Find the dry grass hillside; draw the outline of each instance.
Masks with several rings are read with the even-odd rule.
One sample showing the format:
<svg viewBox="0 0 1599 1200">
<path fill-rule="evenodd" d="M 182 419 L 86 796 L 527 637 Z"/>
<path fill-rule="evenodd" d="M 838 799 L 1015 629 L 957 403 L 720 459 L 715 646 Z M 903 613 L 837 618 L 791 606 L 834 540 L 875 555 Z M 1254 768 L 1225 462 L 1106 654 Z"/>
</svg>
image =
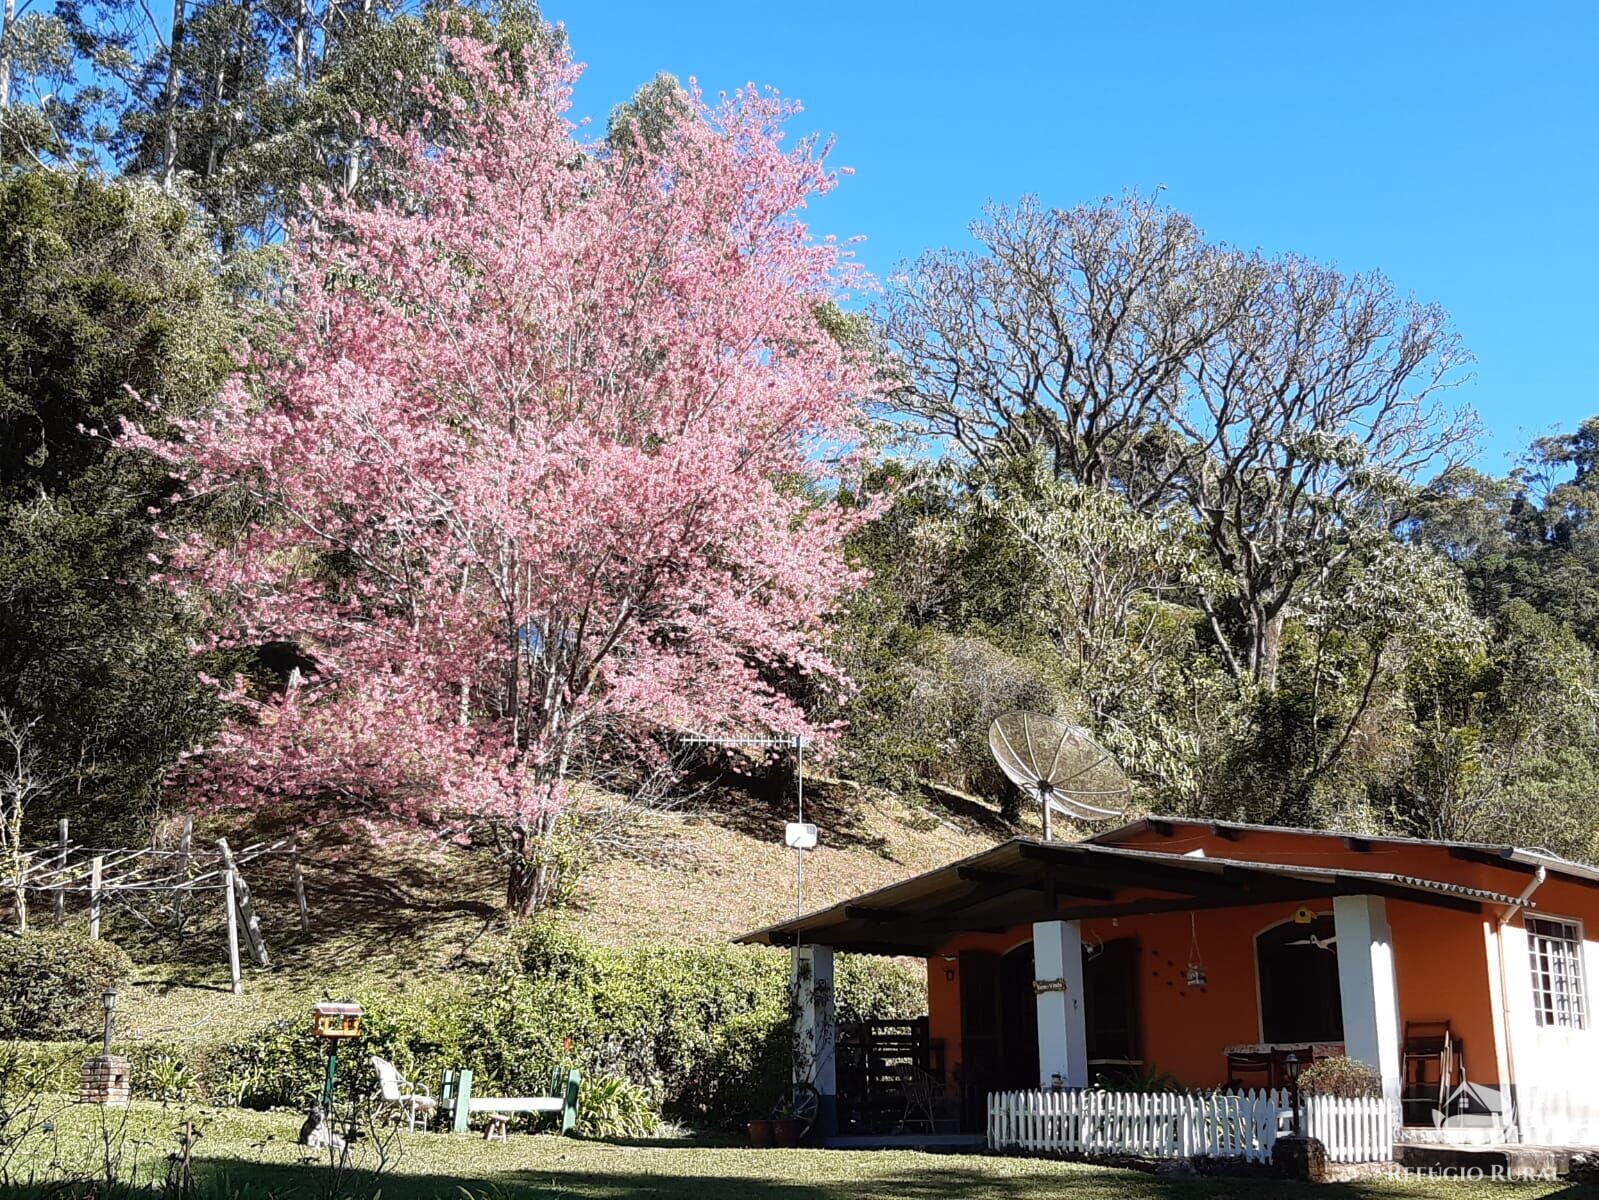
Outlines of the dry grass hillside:
<svg viewBox="0 0 1599 1200">
<path fill-rule="evenodd" d="M 180 938 L 164 928 L 147 928 L 131 913 L 110 909 L 104 922 L 109 935 L 129 948 L 140 968 L 119 1013 L 118 1039 L 178 1041 L 221 1039 L 268 1016 L 302 1014 L 313 1000 L 371 988 L 411 988 L 448 974 L 479 971 L 492 962 L 508 931 L 500 909 L 503 872 L 490 854 L 455 847 L 415 834 L 378 839 L 363 831 L 326 826 L 301 839 L 311 921 L 309 933 L 299 931 L 286 861 L 269 858 L 247 868 L 273 964 L 269 970 L 246 966 L 243 997 L 229 993 L 220 902 L 210 901 Z M 793 913 L 794 857 L 781 843 L 787 806 L 725 796 L 687 811 L 630 819 L 589 862 L 562 917 L 596 940 L 618 945 L 648 939 L 719 941 Z M 808 789 L 807 817 L 821 828 L 821 845 L 806 860 L 806 908 L 818 907 L 985 848 L 1008 832 L 989 806 L 949 793 L 935 803 L 913 804 L 889 797 L 866 798 L 837 784 Z M 236 844 L 282 831 L 214 825 L 199 831 L 205 836 L 228 833 Z"/>
</svg>

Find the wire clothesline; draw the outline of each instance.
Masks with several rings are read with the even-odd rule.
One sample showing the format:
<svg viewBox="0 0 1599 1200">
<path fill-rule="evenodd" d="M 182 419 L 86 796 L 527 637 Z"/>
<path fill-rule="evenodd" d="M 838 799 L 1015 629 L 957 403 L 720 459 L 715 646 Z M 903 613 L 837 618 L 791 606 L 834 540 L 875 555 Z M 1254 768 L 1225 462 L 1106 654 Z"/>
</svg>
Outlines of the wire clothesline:
<svg viewBox="0 0 1599 1200">
<path fill-rule="evenodd" d="M 44 909 L 58 924 L 67 919 L 67 897 L 86 897 L 89 940 L 99 941 L 103 917 L 112 910 L 153 930 L 168 927 L 174 936 L 184 937 L 194 911 L 185 898 L 221 893 L 232 993 L 242 992 L 241 946 L 258 967 L 271 967 L 266 940 L 242 867 L 275 856 L 287 857 L 291 865 L 289 881 L 302 934 L 309 931 L 309 911 L 300 854 L 300 837 L 328 822 L 308 824 L 285 836 L 264 839 L 234 850 L 223 837 L 196 848 L 192 818 L 185 818 L 181 843 L 176 848 L 154 841 L 148 846 L 96 847 L 70 840 L 67 820 L 61 820 L 57 842 L 20 851 L 11 860 L 12 874 L 0 879 L 0 893 L 14 893 L 18 902 L 13 911 L 20 925 L 26 920 L 28 894 L 55 902 Z"/>
<path fill-rule="evenodd" d="M 225 871 L 221 849 L 170 850 L 152 847 L 97 848 L 71 842 L 24 852 L 29 859 L 41 860 L 37 866 L 24 866 L 21 886 L 30 891 L 70 892 L 93 891 L 92 879 L 98 859 L 101 876 L 100 891 L 139 886 L 154 890 L 186 890 L 203 881 L 221 877 Z M 296 853 L 298 834 L 272 840 L 257 842 L 230 853 L 236 866 L 271 855 Z M 130 864 L 151 858 L 166 860 L 179 859 L 187 868 L 202 867 L 200 874 L 185 879 L 152 877 L 143 867 L 127 872 Z M 13 877 L 0 878 L 0 888 L 13 889 L 18 885 Z M 106 871 L 115 868 L 122 869 L 117 877 L 105 878 Z"/>
</svg>

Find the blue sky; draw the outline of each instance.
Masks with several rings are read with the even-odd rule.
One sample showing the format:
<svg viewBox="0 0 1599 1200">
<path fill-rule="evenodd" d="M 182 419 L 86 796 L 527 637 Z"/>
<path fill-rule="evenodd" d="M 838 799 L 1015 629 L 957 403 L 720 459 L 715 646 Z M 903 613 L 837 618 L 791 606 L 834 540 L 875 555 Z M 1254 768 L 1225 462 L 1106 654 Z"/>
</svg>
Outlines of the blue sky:
<svg viewBox="0 0 1599 1200">
<path fill-rule="evenodd" d="M 1123 191 L 1156 189 L 1218 238 L 1241 246 L 1302 253 L 1350 270 L 1380 269 L 1418 298 L 1443 304 L 1478 360 L 1455 398 L 1478 409 L 1486 426 L 1481 465 L 1503 470 L 1528 439 L 1599 413 L 1599 204 L 1599 3 L 1368 2 L 1112 0 L 965 5 L 869 0 L 756 4 L 706 0 L 544 0 L 545 16 L 566 25 L 576 59 L 589 65 L 577 93 L 577 110 L 598 120 L 658 70 L 696 79 L 710 95 L 753 80 L 805 104 L 795 129 L 835 135 L 834 162 L 856 172 L 811 214 L 817 231 L 866 237 L 858 254 L 876 275 L 928 247 L 967 244 L 966 225 L 989 199 L 1009 202 L 1030 191 L 1061 207 Z"/>
</svg>

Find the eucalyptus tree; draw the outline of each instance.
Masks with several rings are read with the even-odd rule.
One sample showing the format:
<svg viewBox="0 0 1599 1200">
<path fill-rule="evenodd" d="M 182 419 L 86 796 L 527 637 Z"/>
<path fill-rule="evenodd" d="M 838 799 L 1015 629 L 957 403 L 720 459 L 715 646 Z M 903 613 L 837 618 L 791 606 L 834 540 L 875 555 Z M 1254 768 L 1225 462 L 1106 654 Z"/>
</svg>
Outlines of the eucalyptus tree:
<svg viewBox="0 0 1599 1200">
<path fill-rule="evenodd" d="M 1195 354 L 1164 417 L 1180 433 L 1183 465 L 1174 482 L 1209 541 L 1217 565 L 1235 585 L 1226 597 L 1198 594 L 1232 672 L 1275 687 L 1284 615 L 1295 596 L 1331 577 L 1360 541 L 1348 533 L 1351 522 L 1390 526 L 1423 475 L 1458 465 L 1471 449 L 1476 420 L 1469 411 L 1449 410 L 1438 393 L 1456 379 L 1466 358 L 1443 310 L 1406 299 L 1381 274 L 1348 275 L 1290 255 L 1266 264 L 1244 319 L 1229 322 Z"/>
<path fill-rule="evenodd" d="M 1441 405 L 1439 391 L 1458 378 L 1465 357 L 1441 310 L 1406 300 L 1379 274 L 1347 276 L 1294 256 L 1272 259 L 1209 242 L 1188 217 L 1132 196 L 1069 210 L 1048 209 L 1030 198 L 1013 209 L 994 208 L 972 229 L 981 251 L 927 253 L 895 280 L 876 318 L 900 361 L 900 386 L 891 400 L 892 418 L 952 446 L 996 479 L 1011 461 L 1041 452 L 1057 478 L 1120 495 L 1141 515 L 1163 521 L 1182 511 L 1202 531 L 1225 588 L 1192 588 L 1232 676 L 1270 690 L 1275 687 L 1283 616 L 1297 596 L 1331 576 L 1352 544 L 1344 525 L 1397 520 L 1394 504 L 1424 473 L 1455 463 L 1469 447 L 1474 421 Z"/>
<path fill-rule="evenodd" d="M 1194 357 L 1251 308 L 1260 272 L 1255 262 L 1208 245 L 1191 219 L 1138 197 L 1069 209 L 1049 209 L 1030 196 L 1013 208 L 994 206 L 970 229 L 981 251 L 931 251 L 896 276 L 876 314 L 883 334 L 902 362 L 902 385 L 891 399 L 895 415 L 934 438 L 945 439 L 988 471 L 1041 450 L 1055 474 L 1087 486 L 1121 490 L 1137 508 L 1158 507 L 1168 497 L 1174 441 L 1165 417 Z"/>
</svg>

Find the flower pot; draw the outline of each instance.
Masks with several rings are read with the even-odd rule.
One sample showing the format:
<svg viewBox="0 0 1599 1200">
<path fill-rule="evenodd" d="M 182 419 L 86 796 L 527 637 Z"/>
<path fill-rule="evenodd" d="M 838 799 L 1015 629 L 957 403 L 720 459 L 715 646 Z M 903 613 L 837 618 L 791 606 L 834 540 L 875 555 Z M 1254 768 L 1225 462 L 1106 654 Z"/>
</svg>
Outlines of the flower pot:
<svg viewBox="0 0 1599 1200">
<path fill-rule="evenodd" d="M 773 1135 L 776 1145 L 782 1148 L 797 1148 L 800 1144 L 804 1126 L 802 1121 L 791 1117 L 775 1118 L 771 1123 Z"/>
<path fill-rule="evenodd" d="M 751 1146 L 758 1148 L 770 1148 L 773 1144 L 773 1122 L 765 1119 L 756 1119 L 748 1122 L 748 1130 Z"/>
</svg>

